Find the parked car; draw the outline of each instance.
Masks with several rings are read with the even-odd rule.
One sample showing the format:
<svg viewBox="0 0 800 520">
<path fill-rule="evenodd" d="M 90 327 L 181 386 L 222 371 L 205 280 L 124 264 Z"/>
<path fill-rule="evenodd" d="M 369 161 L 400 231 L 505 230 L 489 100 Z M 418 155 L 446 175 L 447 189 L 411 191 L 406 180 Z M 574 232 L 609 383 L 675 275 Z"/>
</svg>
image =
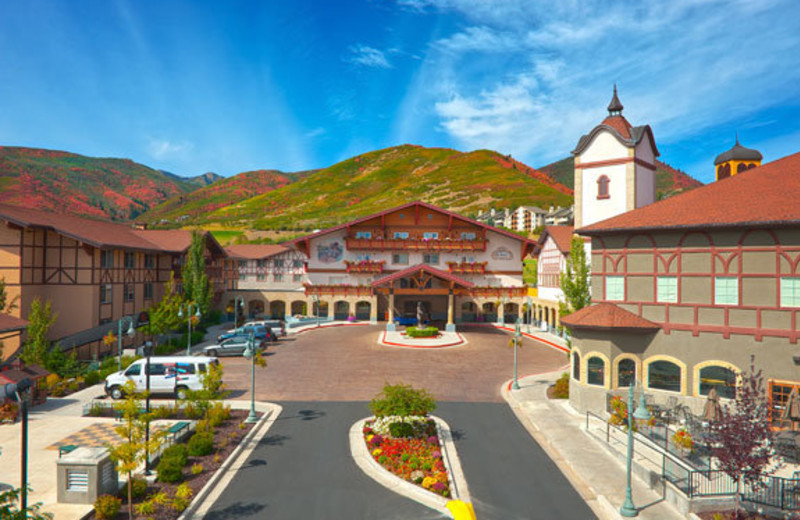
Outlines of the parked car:
<svg viewBox="0 0 800 520">
<path fill-rule="evenodd" d="M 286 336 L 286 331 L 285 322 L 282 320 L 275 319 L 273 320 L 256 320 L 245 323 L 244 326 L 252 325 L 259 326 L 265 326 L 270 328 L 274 331 L 276 335 L 281 336 Z"/>
<path fill-rule="evenodd" d="M 216 345 L 212 345 L 204 348 L 203 350 L 206 355 L 214 357 L 221 356 L 236 356 L 243 355 L 250 340 L 250 335 L 245 336 L 239 335 L 222 340 Z M 264 341 L 256 339 L 256 347 L 262 349 L 264 348 Z"/>
<path fill-rule="evenodd" d="M 274 333 L 271 328 L 264 326 L 245 325 L 245 326 L 235 329 L 228 330 L 228 331 L 219 335 L 217 339 L 221 341 L 237 336 L 248 336 L 252 334 L 257 340 L 273 342 L 277 341 L 277 337 Z"/>
<path fill-rule="evenodd" d="M 201 376 L 206 373 L 209 364 L 219 363 L 215 356 L 158 356 L 150 358 L 149 368 L 147 364 L 147 358 L 136 360 L 124 370 L 108 375 L 105 381 L 105 393 L 115 399 L 124 397 L 123 386 L 128 381 L 133 381 L 137 392 L 144 392 L 147 388 L 147 373 L 150 373 L 150 393 L 155 394 L 172 394 L 181 399 L 185 399 L 187 390 L 202 390 Z"/>
</svg>

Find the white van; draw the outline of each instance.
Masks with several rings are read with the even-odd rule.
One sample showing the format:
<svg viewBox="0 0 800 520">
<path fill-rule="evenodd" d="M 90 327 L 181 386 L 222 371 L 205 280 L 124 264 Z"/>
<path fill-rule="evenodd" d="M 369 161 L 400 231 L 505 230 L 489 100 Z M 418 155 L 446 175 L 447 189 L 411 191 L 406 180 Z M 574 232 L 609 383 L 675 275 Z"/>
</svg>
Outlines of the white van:
<svg viewBox="0 0 800 520">
<path fill-rule="evenodd" d="M 173 394 L 179 399 L 185 399 L 187 390 L 202 390 L 201 377 L 206 373 L 208 365 L 218 363 L 217 357 L 197 356 L 165 356 L 150 358 L 150 394 Z M 145 368 L 148 359 L 144 358 L 133 362 L 129 367 L 122 371 L 111 374 L 105 380 L 105 393 L 115 399 L 124 397 L 122 386 L 128 381 L 133 381 L 137 391 L 144 392 L 147 387 L 147 372 Z"/>
</svg>

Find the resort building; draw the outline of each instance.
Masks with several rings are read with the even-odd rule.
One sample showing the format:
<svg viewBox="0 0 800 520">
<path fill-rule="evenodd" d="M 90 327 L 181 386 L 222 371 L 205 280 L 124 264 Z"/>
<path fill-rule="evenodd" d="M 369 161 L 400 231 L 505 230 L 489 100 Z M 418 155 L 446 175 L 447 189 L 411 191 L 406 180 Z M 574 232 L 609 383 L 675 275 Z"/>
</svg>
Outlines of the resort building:
<svg viewBox="0 0 800 520">
<path fill-rule="evenodd" d="M 781 411 L 791 390 L 800 388 L 798 344 L 800 316 L 800 206 L 796 203 L 800 187 L 800 152 L 673 197 L 578 229 L 577 233 L 592 239 L 592 277 L 593 305 L 561 319 L 572 331 L 572 375 L 569 400 L 578 410 L 605 409 L 607 395 L 639 380 L 658 403 L 682 401 L 698 410 L 712 388 L 722 397 L 733 397 L 736 374 L 750 367 L 751 355 L 768 380 L 773 410 Z M 780 426 L 780 413 L 773 414 L 773 421 Z"/>
<path fill-rule="evenodd" d="M 387 327 L 392 328 L 396 317 L 415 317 L 420 303 L 430 319 L 453 331 L 458 322 L 511 322 L 524 317 L 523 306 L 527 301 L 527 289 L 522 282 L 523 258 L 535 252 L 536 242 L 422 202 L 413 202 L 299 238 L 287 244 L 305 257 L 308 281 L 304 287 L 310 316 L 377 321 L 387 321 Z"/>
<path fill-rule="evenodd" d="M 545 210 L 534 206 L 520 206 L 510 213 L 510 218 L 508 224 L 504 227 L 520 232 L 531 233 L 536 229 L 544 226 L 545 222 L 545 216 L 549 213 Z"/>
<path fill-rule="evenodd" d="M 8 300 L 15 304 L 10 317 L 25 320 L 35 297 L 51 303 L 53 312 L 57 317 L 48 338 L 59 342 L 64 349 L 77 349 L 79 357 L 87 358 L 102 355 L 100 338 L 111 330 L 117 333 L 117 321 L 124 317 L 139 318 L 141 312 L 161 299 L 165 284 L 173 273 L 180 291 L 181 268 L 192 238 L 191 232 L 184 230 L 150 230 L 112 223 L 0 204 L 0 278 L 5 280 Z M 218 304 L 230 284 L 225 275 L 225 252 L 211 235 L 206 233 L 206 271 L 212 286 L 214 302 Z M 13 333 L 17 328 L 10 331 L 12 337 L 4 337 L 2 355 L 5 360 L 19 349 L 21 336 Z M 123 338 L 126 344 L 143 341 L 141 337 L 130 338 Z"/>
</svg>

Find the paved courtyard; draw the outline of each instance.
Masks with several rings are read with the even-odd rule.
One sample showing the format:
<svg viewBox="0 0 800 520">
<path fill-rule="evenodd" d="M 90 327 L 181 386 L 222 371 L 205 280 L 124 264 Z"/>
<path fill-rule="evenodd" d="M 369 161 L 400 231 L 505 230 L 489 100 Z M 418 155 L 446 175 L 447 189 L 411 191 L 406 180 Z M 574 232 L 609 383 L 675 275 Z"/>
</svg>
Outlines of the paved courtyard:
<svg viewBox="0 0 800 520">
<path fill-rule="evenodd" d="M 383 326 L 327 327 L 282 339 L 277 345 L 268 347 L 266 359 L 268 363 L 267 369 L 256 368 L 256 399 L 267 401 L 367 401 L 379 392 L 385 383 L 403 383 L 428 389 L 438 401 L 481 402 L 501 402 L 500 385 L 513 375 L 513 349 L 509 347 L 510 333 L 490 328 L 465 328 L 462 332 L 468 343 L 458 347 L 438 349 L 415 349 L 381 346 L 377 342 Z M 569 364 L 565 353 L 526 337 L 518 353 L 519 377 L 557 370 Z M 249 398 L 250 376 L 250 362 L 241 358 L 222 358 L 225 368 L 225 382 L 233 392 L 232 398 Z"/>
</svg>

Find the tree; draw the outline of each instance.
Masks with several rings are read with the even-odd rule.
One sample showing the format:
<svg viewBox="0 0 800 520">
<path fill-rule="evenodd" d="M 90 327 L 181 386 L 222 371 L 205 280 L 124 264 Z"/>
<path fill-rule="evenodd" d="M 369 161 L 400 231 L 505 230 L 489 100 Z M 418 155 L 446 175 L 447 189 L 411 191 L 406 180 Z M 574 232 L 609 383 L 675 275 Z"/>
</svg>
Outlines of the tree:
<svg viewBox="0 0 800 520">
<path fill-rule="evenodd" d="M 0 519 L 9 520 L 53 520 L 54 514 L 47 512 L 40 512 L 41 502 L 32 505 L 28 505 L 27 511 L 21 511 L 17 504 L 20 502 L 21 488 L 19 489 L 8 489 L 0 492 Z"/>
<path fill-rule="evenodd" d="M 575 235 L 571 241 L 570 253 L 567 259 L 565 271 L 562 275 L 560 283 L 565 298 L 565 302 L 559 302 L 559 314 L 563 316 L 579 310 L 591 304 L 591 297 L 589 281 L 590 267 L 586 257 L 583 240 Z"/>
<path fill-rule="evenodd" d="M 751 364 L 749 372 L 739 374 L 734 407 L 724 405 L 719 421 L 711 423 L 709 440 L 712 446 L 716 446 L 715 455 L 722 470 L 738 483 L 743 483 L 750 486 L 758 486 L 761 481 L 761 475 L 768 467 L 773 454 L 773 433 L 771 428 L 769 400 L 765 389 L 761 370 L 755 371 L 754 356 L 751 356 Z M 736 515 L 740 514 L 739 492 L 735 496 L 735 505 Z"/>
<path fill-rule="evenodd" d="M 524 260 L 523 265 L 523 282 L 527 285 L 534 287 L 538 286 L 537 285 L 538 267 L 537 260 L 533 258 L 529 258 Z"/>
<path fill-rule="evenodd" d="M 148 309 L 149 319 L 149 323 L 139 328 L 143 333 L 152 337 L 157 345 L 158 336 L 172 330 L 178 329 L 182 323 L 182 319 L 178 316 L 180 308 L 184 301 L 183 297 L 176 291 L 174 277 L 171 273 L 170 278 L 165 284 L 164 294 L 161 300 Z"/>
<path fill-rule="evenodd" d="M 9 300 L 6 287 L 6 282 L 4 276 L 0 280 L 0 313 L 9 313 L 17 308 L 17 302 L 20 296 L 15 296 L 14 298 Z"/>
<path fill-rule="evenodd" d="M 216 401 L 224 399 L 229 393 L 225 388 L 223 381 L 223 366 L 218 363 L 212 363 L 207 366 L 207 371 L 201 378 L 202 389 L 198 390 L 187 390 L 186 402 L 187 414 L 191 416 L 202 416 L 206 417 L 212 401 Z M 267 365 L 257 352 L 256 364 L 263 363 L 262 367 Z"/>
<path fill-rule="evenodd" d="M 133 474 L 145 460 L 146 454 L 154 452 L 161 444 L 165 435 L 165 431 L 157 430 L 151 434 L 149 443 L 146 439 L 146 430 L 153 413 L 148 414 L 142 413 L 141 395 L 136 393 L 136 387 L 133 381 L 127 381 L 123 387 L 125 398 L 114 405 L 115 410 L 121 414 L 122 425 L 115 427 L 115 431 L 122 439 L 122 443 L 108 445 L 110 456 L 115 463 L 119 472 L 128 474 L 128 518 L 133 519 L 132 489 L 133 485 Z"/>
<path fill-rule="evenodd" d="M 50 346 L 50 342 L 47 338 L 48 333 L 58 316 L 53 314 L 50 301 L 43 303 L 37 296 L 31 304 L 30 311 L 28 315 L 27 338 L 22 350 L 21 357 L 26 364 L 38 364 L 45 367 Z"/>
<path fill-rule="evenodd" d="M 206 241 L 205 234 L 196 230 L 192 234 L 192 241 L 186 256 L 186 260 L 183 267 L 182 272 L 183 291 L 186 299 L 199 305 L 201 313 L 205 315 L 209 311 L 211 299 L 211 287 L 205 269 L 205 251 Z"/>
</svg>

